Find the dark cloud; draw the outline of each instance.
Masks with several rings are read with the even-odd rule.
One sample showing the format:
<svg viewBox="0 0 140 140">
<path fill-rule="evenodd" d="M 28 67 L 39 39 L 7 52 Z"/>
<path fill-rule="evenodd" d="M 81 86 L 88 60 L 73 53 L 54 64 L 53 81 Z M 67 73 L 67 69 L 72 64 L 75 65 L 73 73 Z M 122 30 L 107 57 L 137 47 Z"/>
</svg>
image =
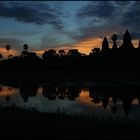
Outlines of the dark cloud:
<svg viewBox="0 0 140 140">
<path fill-rule="evenodd" d="M 54 32 L 56 33 L 52 36 L 51 36 L 48 34 L 44 35 L 41 40 L 41 45 L 40 43 L 41 48 L 49 48 L 47 49 L 52 48 L 56 48 L 59 47 L 57 48 L 64 46 L 69 46 L 67 45 L 72 44 L 76 41 L 74 40 L 72 40 L 69 35 L 62 33 L 64 32 L 58 32 L 60 33 Z"/>
<path fill-rule="evenodd" d="M 114 20 L 116 16 L 115 10 L 117 9 L 117 8 L 113 2 L 109 1 L 92 1 L 94 2 L 90 2 L 89 4 L 82 7 L 78 10 L 76 16 L 78 20 L 79 26 L 79 27 L 76 31 L 76 33 L 72 33 L 70 34 L 72 38 L 77 39 L 83 39 L 91 37 L 98 37 L 105 36 L 110 33 L 111 35 L 113 27 L 115 31 L 119 28 L 114 28 L 115 25 L 116 27 L 116 21 Z M 82 25 L 83 22 L 83 27 Z"/>
<path fill-rule="evenodd" d="M 90 37 L 98 37 L 103 36 L 110 35 L 113 33 L 117 33 L 125 31 L 126 29 L 130 30 L 133 39 L 138 39 L 140 34 L 140 32 L 139 34 L 140 29 L 138 29 L 140 24 L 140 2 L 128 1 L 99 1 L 97 2 L 93 1 L 95 2 L 90 2 L 90 4 L 84 6 L 79 9 L 76 15 L 78 19 L 82 20 L 78 23 L 80 23 L 79 28 L 76 32 L 77 33 L 71 33 L 70 35 L 75 39 L 82 39 Z M 82 27 L 82 22 L 86 22 L 85 21 L 89 23 L 88 24 L 84 24 L 86 25 Z"/>
<path fill-rule="evenodd" d="M 76 41 L 80 40 L 78 41 L 85 39 L 93 37 L 100 37 L 101 36 L 101 32 L 97 32 L 98 28 L 96 28 L 96 30 L 92 27 L 80 27 L 82 28 L 78 28 L 77 30 L 69 32 L 64 32 L 64 34 L 68 36 L 74 40 Z"/>
<path fill-rule="evenodd" d="M 140 2 L 139 1 L 135 1 L 135 3 L 130 7 L 126 13 L 124 13 L 121 23 L 122 26 L 126 28 L 128 28 L 134 31 L 138 31 L 139 30 L 140 32 L 140 27 L 139 29 L 140 25 Z"/>
<path fill-rule="evenodd" d="M 62 24 L 61 19 L 60 21 L 59 15 L 62 15 L 62 12 L 60 10 L 53 8 L 46 4 L 37 3 L 23 2 L 2 2 L 0 5 L 0 17 L 9 18 L 13 18 L 18 21 L 28 23 L 33 23 L 38 25 L 49 24 L 58 29 L 61 29 L 63 27 Z"/>
<path fill-rule="evenodd" d="M 115 1 L 116 4 L 120 6 L 126 6 L 132 2 L 128 1 Z"/>
<path fill-rule="evenodd" d="M 72 39 L 77 40 L 81 40 L 89 38 L 97 37 L 101 38 L 105 36 L 112 35 L 113 33 L 117 34 L 120 30 L 120 27 L 116 26 L 115 24 L 109 23 L 107 25 L 103 25 L 98 27 L 95 27 L 94 25 L 82 27 L 77 28 L 75 31 L 69 32 L 64 32 L 64 33 L 72 38 Z"/>
<path fill-rule="evenodd" d="M 112 6 L 112 3 L 107 1 L 101 1 L 99 2 L 92 2 L 89 4 L 81 8 L 80 9 L 77 14 L 77 16 L 81 18 L 92 17 L 98 17 L 105 18 L 109 18 L 113 16 L 113 12 L 115 8 L 113 4 Z"/>
<path fill-rule="evenodd" d="M 130 31 L 129 32 L 131 36 L 132 40 L 135 39 L 140 39 L 140 32 L 135 32 L 131 31 L 133 32 Z M 118 34 L 118 39 L 121 39 L 122 41 L 124 34 L 125 33 L 121 34 Z"/>
<path fill-rule="evenodd" d="M 130 31 L 129 32 L 131 36 L 132 40 L 139 40 L 140 38 L 140 32 L 136 32 Z M 122 33 L 118 33 L 117 35 L 118 37 L 118 41 L 119 39 L 122 45 L 122 42 L 125 31 Z M 110 39 L 111 39 L 111 38 L 110 37 Z"/>
</svg>

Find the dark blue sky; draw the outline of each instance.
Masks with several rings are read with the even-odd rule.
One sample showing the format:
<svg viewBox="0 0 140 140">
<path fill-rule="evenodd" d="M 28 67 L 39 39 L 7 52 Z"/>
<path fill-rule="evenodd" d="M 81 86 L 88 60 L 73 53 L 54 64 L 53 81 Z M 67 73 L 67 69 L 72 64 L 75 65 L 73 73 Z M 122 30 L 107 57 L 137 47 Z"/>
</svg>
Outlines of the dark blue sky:
<svg viewBox="0 0 140 140">
<path fill-rule="evenodd" d="M 12 46 L 14 53 L 22 49 L 22 45 L 25 43 L 29 44 L 31 50 L 37 51 L 41 53 L 46 49 L 54 48 L 59 49 L 63 48 L 65 49 L 74 48 L 78 48 L 82 53 L 87 53 L 94 47 L 100 47 L 102 39 L 105 35 L 110 41 L 110 36 L 114 33 L 118 34 L 120 42 L 123 34 L 127 28 L 132 35 L 132 37 L 134 40 L 134 46 L 136 46 L 139 38 L 140 38 L 140 27 L 139 29 L 140 21 L 140 2 L 138 1 L 90 1 L 22 1 L 16 2 L 0 1 L 0 52 L 7 42 Z"/>
</svg>

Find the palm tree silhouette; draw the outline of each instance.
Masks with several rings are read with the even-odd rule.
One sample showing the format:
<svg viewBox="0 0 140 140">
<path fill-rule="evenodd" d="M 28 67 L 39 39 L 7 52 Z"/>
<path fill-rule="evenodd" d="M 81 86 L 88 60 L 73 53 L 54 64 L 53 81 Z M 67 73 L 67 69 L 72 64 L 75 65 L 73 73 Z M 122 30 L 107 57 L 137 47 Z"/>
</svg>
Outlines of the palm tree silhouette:
<svg viewBox="0 0 140 140">
<path fill-rule="evenodd" d="M 118 37 L 116 34 L 113 34 L 111 38 L 113 41 L 113 42 L 117 42 L 116 41 Z"/>
<path fill-rule="evenodd" d="M 7 49 L 8 56 L 9 58 L 9 51 L 11 48 L 11 47 L 8 43 L 5 47 L 6 51 Z"/>
<path fill-rule="evenodd" d="M 27 51 L 29 46 L 26 44 L 24 44 L 23 47 L 24 51 Z"/>
<path fill-rule="evenodd" d="M 23 47 L 23 51 L 21 52 L 21 56 L 24 57 L 26 57 L 28 55 L 28 51 L 27 51 L 29 47 L 27 44 L 24 44 Z"/>
<path fill-rule="evenodd" d="M 116 41 L 118 37 L 116 34 L 113 34 L 111 38 L 113 42 L 113 45 L 112 49 L 117 49 L 117 46 Z"/>
</svg>

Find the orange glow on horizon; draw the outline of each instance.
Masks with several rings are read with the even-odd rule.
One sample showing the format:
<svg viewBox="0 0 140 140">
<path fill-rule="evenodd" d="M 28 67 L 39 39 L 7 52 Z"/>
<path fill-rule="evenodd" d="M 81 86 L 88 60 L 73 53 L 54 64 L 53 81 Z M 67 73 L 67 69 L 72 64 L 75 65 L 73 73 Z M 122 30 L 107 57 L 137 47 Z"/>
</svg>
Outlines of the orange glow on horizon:
<svg viewBox="0 0 140 140">
<path fill-rule="evenodd" d="M 2 54 L 3 58 L 7 58 L 8 54 L 9 55 L 15 56 L 19 54 L 19 51 L 18 51 L 14 49 L 9 50 L 9 52 L 6 52 L 8 51 L 4 48 L 0 47 L 0 53 Z"/>
<path fill-rule="evenodd" d="M 57 48 L 54 49 L 58 50 L 63 49 L 67 51 L 70 49 L 79 49 L 77 50 L 81 53 L 87 54 L 87 55 L 92 51 L 90 50 L 97 47 L 101 48 L 102 40 L 101 38 L 88 38 L 90 39 L 86 39 L 79 41 L 76 43 L 72 45 L 69 45 L 65 46 L 67 45 Z"/>
<path fill-rule="evenodd" d="M 3 89 L 0 91 L 0 97 L 6 97 L 7 95 L 12 96 L 10 95 L 16 94 L 14 93 L 18 90 L 17 89 L 10 87 L 4 86 L 0 87 Z"/>
<path fill-rule="evenodd" d="M 89 96 L 89 91 L 87 90 L 81 90 L 81 93 L 78 95 L 80 95 L 76 100 L 85 104 L 91 104 L 91 98 Z"/>
<path fill-rule="evenodd" d="M 95 48 L 100 48 L 102 47 L 102 43 L 103 39 L 101 38 L 97 38 L 91 37 L 93 38 L 84 39 L 79 41 L 74 44 L 70 45 L 66 45 L 58 46 L 54 48 L 48 48 L 40 49 L 36 49 L 36 50 L 31 48 L 31 51 L 36 53 L 38 56 L 42 56 L 42 55 L 45 51 L 51 49 L 55 49 L 58 53 L 58 50 L 63 49 L 67 52 L 70 49 L 78 49 L 79 52 L 85 54 L 87 54 L 88 55 L 94 47 Z M 3 58 L 7 58 L 8 55 L 12 55 L 15 56 L 20 54 L 22 50 L 20 51 L 19 51 L 15 49 L 11 48 L 11 51 L 10 49 L 8 54 L 7 50 L 3 47 L 0 47 L 0 52 L 3 56 Z M 132 40 L 134 47 L 137 48 L 138 46 L 138 44 L 139 40 Z M 110 41 L 109 45 L 110 43 L 110 48 L 112 47 L 112 43 Z M 118 46 L 120 46 L 119 42 L 118 44 L 117 42 Z M 121 40 L 121 44 L 123 43 Z"/>
<path fill-rule="evenodd" d="M 97 47 L 100 48 L 101 48 L 102 40 L 101 38 L 89 38 L 91 39 L 86 39 L 79 42 L 72 46 L 72 48 L 78 49 L 79 51 L 79 52 L 83 53 L 88 54 L 92 51 L 90 50 Z"/>
<path fill-rule="evenodd" d="M 49 49 L 43 49 L 41 50 L 34 50 L 32 51 L 38 55 L 38 56 L 42 56 L 43 53 Z"/>
<path fill-rule="evenodd" d="M 90 50 L 97 47 L 101 48 L 102 40 L 101 38 L 92 38 L 88 39 L 85 39 L 78 42 L 72 45 L 66 45 L 53 48 L 54 49 L 57 51 L 62 50 L 60 49 L 64 49 L 66 52 L 70 49 L 79 49 L 77 50 L 81 53 L 87 54 L 87 55 L 92 51 Z M 45 48 L 47 49 L 37 50 L 32 51 L 36 53 L 37 53 L 37 55 L 41 56 L 45 51 L 50 49 L 52 48 Z"/>
<path fill-rule="evenodd" d="M 92 100 L 92 98 L 90 98 L 89 94 L 89 90 L 88 89 L 84 89 L 80 91 L 82 92 L 78 95 L 81 95 L 76 99 L 78 102 L 90 105 L 94 105 L 93 104 L 97 106 L 102 106 L 102 103 L 96 103 L 96 104 L 90 100 Z"/>
</svg>

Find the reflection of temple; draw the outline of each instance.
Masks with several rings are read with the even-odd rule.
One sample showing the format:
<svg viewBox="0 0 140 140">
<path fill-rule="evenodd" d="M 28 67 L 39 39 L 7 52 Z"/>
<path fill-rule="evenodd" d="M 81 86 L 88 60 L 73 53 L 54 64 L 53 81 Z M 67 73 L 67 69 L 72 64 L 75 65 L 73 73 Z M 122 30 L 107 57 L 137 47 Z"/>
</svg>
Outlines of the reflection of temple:
<svg viewBox="0 0 140 140">
<path fill-rule="evenodd" d="M 113 105 L 111 109 L 113 114 L 116 114 L 117 113 L 117 109 L 116 104 L 118 100 L 118 96 L 116 95 L 112 95 L 112 100 L 114 105 Z"/>
<path fill-rule="evenodd" d="M 102 104 L 105 110 L 107 108 L 108 104 L 109 97 L 108 96 L 104 96 L 103 94 L 102 99 Z"/>
<path fill-rule="evenodd" d="M 109 101 L 110 96 L 112 99 L 113 106 L 111 108 L 113 114 L 116 114 L 117 112 L 117 105 L 116 105 L 118 101 L 122 101 L 123 104 L 122 105 L 125 115 L 127 115 L 128 116 L 131 110 L 131 106 L 134 98 L 137 98 L 138 99 L 138 103 L 140 107 L 140 96 L 137 96 L 139 95 L 132 93 L 134 92 L 127 92 L 129 91 L 124 92 L 124 91 L 118 94 L 119 93 L 115 91 L 115 88 L 114 91 L 116 92 L 113 92 L 112 88 L 111 91 L 112 91 L 111 93 L 109 89 L 108 92 L 104 92 L 103 90 L 97 90 L 96 88 L 90 87 L 89 90 L 89 94 L 90 98 L 92 98 L 91 102 L 92 101 L 95 104 L 99 104 L 101 101 L 104 108 L 105 109 L 107 108 Z"/>
<path fill-rule="evenodd" d="M 127 117 L 130 112 L 131 106 L 133 99 L 132 97 L 125 95 L 124 97 L 123 95 L 121 99 L 123 103 L 123 108 L 126 115 L 127 115 Z"/>
</svg>

